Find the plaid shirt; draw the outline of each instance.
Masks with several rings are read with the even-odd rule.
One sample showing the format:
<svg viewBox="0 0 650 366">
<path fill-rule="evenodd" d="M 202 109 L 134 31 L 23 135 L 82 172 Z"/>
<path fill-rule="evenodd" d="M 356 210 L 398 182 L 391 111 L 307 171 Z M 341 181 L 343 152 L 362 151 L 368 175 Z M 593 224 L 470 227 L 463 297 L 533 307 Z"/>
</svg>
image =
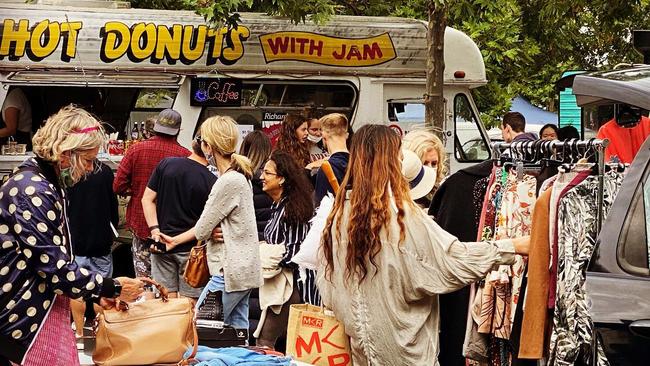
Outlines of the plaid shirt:
<svg viewBox="0 0 650 366">
<path fill-rule="evenodd" d="M 161 160 L 168 157 L 188 157 L 191 152 L 183 147 L 173 138 L 155 136 L 129 148 L 118 168 L 113 185 L 113 189 L 118 195 L 131 195 L 127 209 L 126 218 L 126 225 L 137 237 L 142 239 L 150 237 L 150 231 L 145 219 L 141 202 L 145 188 L 153 171 Z"/>
</svg>

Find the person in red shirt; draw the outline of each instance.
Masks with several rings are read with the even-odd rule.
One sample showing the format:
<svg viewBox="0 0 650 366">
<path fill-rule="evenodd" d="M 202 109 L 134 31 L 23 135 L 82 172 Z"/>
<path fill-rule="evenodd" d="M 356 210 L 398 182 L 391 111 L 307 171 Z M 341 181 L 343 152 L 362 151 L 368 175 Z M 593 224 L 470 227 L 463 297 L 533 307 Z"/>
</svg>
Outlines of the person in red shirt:
<svg viewBox="0 0 650 366">
<path fill-rule="evenodd" d="M 129 148 L 118 168 L 113 185 L 115 193 L 122 196 L 131 196 L 126 213 L 126 224 L 133 234 L 133 241 L 132 248 L 135 272 L 138 277 L 151 277 L 151 265 L 149 248 L 145 244 L 145 240 L 151 236 L 151 231 L 158 228 L 148 226 L 145 219 L 141 202 L 147 184 L 152 173 L 161 160 L 168 157 L 186 157 L 190 155 L 190 151 L 180 145 L 177 141 L 182 119 L 180 114 L 176 111 L 171 109 L 164 109 L 157 117 L 153 128 L 154 136 Z"/>
<path fill-rule="evenodd" d="M 605 161 L 608 162 L 615 157 L 622 163 L 631 163 L 645 141 L 650 134 L 650 118 L 644 116 L 640 116 L 639 123 L 631 127 L 625 127 L 617 122 L 616 117 L 604 124 L 599 130 L 597 136 L 600 139 L 609 139 L 610 143 L 605 151 Z"/>
</svg>

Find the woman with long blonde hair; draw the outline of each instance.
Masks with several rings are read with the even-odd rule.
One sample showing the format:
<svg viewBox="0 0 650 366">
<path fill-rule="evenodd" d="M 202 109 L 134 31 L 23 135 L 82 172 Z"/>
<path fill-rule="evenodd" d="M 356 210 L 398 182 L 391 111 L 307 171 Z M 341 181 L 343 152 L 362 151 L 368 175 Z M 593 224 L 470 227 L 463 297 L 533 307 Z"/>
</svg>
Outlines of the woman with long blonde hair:
<svg viewBox="0 0 650 366">
<path fill-rule="evenodd" d="M 211 278 L 197 301 L 197 309 L 201 307 L 203 301 L 210 292 L 223 291 L 224 324 L 240 329 L 249 329 L 248 300 L 252 289 L 262 286 L 262 279 L 252 187 L 250 181 L 253 175 L 252 167 L 248 158 L 235 153 L 239 134 L 235 121 L 229 116 L 214 116 L 206 120 L 201 126 L 202 149 L 211 164 L 215 164 L 220 174 L 219 178 L 213 186 L 203 211 L 194 228 L 174 237 L 161 235 L 169 250 L 179 244 L 193 240 L 207 240 L 208 265 Z M 219 227 L 223 237 L 212 234 Z"/>
<path fill-rule="evenodd" d="M 359 365 L 437 365 L 439 317 L 437 307 L 437 295 L 455 290 L 480 279 L 497 264 L 513 262 L 515 253 L 527 254 L 529 237 L 488 243 L 462 243 L 441 228 L 414 204 L 409 195 L 409 187 L 400 171 L 400 139 L 389 127 L 381 125 L 366 125 L 357 131 L 352 139 L 349 165 L 323 235 L 321 265 L 318 272 L 318 283 L 324 305 L 332 309 L 350 337 L 353 363 Z"/>
</svg>

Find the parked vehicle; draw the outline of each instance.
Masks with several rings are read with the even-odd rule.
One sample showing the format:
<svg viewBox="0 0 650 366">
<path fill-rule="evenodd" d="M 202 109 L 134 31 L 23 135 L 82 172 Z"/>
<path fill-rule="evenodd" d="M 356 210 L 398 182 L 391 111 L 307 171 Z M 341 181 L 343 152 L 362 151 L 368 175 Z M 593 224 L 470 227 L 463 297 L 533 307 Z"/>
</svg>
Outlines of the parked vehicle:
<svg viewBox="0 0 650 366">
<path fill-rule="evenodd" d="M 0 4 L 1 37 L 3 46 L 0 51 L 0 104 L 12 87 L 21 87 L 32 105 L 34 126 L 63 105 L 74 102 L 90 109 L 124 138 L 136 124 L 170 106 L 182 113 L 183 121 L 179 142 L 187 147 L 202 120 L 216 114 L 228 114 L 237 120 L 243 132 L 277 123 L 285 113 L 301 111 L 307 106 L 314 106 L 320 113 L 338 112 L 347 114 L 355 129 L 366 123 L 389 123 L 398 131 L 408 129 L 401 114 L 425 94 L 425 71 L 427 55 L 425 22 L 398 18 L 337 16 L 321 27 L 309 22 L 295 25 L 286 19 L 250 13 L 241 13 L 241 24 L 236 28 L 210 28 L 203 18 L 190 11 L 82 8 L 69 1 L 56 1 L 56 6 L 12 3 Z M 477 139 L 486 147 L 489 141 L 472 98 L 471 89 L 486 84 L 484 63 L 479 49 L 467 35 L 453 28 L 447 28 L 445 35 L 445 54 L 444 95 L 447 100 L 445 130 L 447 152 L 452 154 L 452 170 L 475 161 L 454 153 L 469 139 Z M 458 123 L 463 123 L 469 137 L 463 142 L 453 138 Z M 106 0 L 105 6 L 114 7 L 115 3 Z"/>
<path fill-rule="evenodd" d="M 650 137 L 645 143 L 629 168 L 624 181 L 598 237 L 598 243 L 587 274 L 587 288 L 591 303 L 591 311 L 596 330 L 602 340 L 607 356 L 612 366 L 627 366 L 648 364 L 650 357 Z M 614 103 L 623 103 L 650 110 L 650 66 L 640 66 L 634 68 L 586 74 L 576 76 L 573 82 L 573 92 L 577 98 L 578 106 L 600 107 Z"/>
</svg>

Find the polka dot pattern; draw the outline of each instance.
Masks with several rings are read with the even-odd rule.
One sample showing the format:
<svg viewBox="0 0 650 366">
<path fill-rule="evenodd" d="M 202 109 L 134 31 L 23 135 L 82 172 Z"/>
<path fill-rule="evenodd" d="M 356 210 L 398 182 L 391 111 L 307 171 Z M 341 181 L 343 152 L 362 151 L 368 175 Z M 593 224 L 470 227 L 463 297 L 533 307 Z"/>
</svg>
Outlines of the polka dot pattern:
<svg viewBox="0 0 650 366">
<path fill-rule="evenodd" d="M 71 287 L 73 288 L 71 289 L 74 294 L 77 294 L 81 292 L 81 290 L 75 287 Z"/>
<path fill-rule="evenodd" d="M 13 243 L 9 241 L 4 241 L 2 245 L 3 250 L 4 249 L 8 249 L 12 247 L 13 247 Z"/>
<path fill-rule="evenodd" d="M 32 296 L 31 292 L 29 290 L 25 292 L 22 297 L 23 300 L 29 300 Z"/>
<path fill-rule="evenodd" d="M 22 260 L 17 263 L 16 268 L 20 270 L 24 270 L 26 267 L 26 262 Z"/>
<path fill-rule="evenodd" d="M 31 212 L 27 210 L 23 211 L 22 215 L 25 220 L 30 220 L 32 216 Z"/>
<path fill-rule="evenodd" d="M 56 264 L 57 268 L 59 269 L 63 267 L 64 265 L 65 267 L 66 262 L 63 260 L 58 260 Z"/>
<path fill-rule="evenodd" d="M 4 276 L 5 275 L 8 273 L 9 273 L 9 268 L 10 267 L 6 266 L 1 269 L 0 270 L 0 275 Z"/>
<path fill-rule="evenodd" d="M 26 258 L 30 258 L 32 257 L 32 253 L 30 249 L 26 248 L 23 250 L 23 254 L 24 254 Z"/>
<path fill-rule="evenodd" d="M 21 225 L 19 224 L 15 224 L 14 226 L 14 230 L 16 234 L 20 234 L 21 233 L 23 229 Z"/>
<path fill-rule="evenodd" d="M 14 330 L 12 333 L 12 337 L 15 339 L 18 339 L 22 337 L 22 331 L 18 330 Z"/>
<path fill-rule="evenodd" d="M 43 307 L 46 311 L 47 310 L 51 303 L 51 301 L 50 300 L 46 300 L 45 302 L 44 300 Z"/>
<path fill-rule="evenodd" d="M 46 254 L 42 254 L 40 257 L 40 261 L 45 264 L 49 262 L 49 256 Z"/>
<path fill-rule="evenodd" d="M 37 331 L 38 329 L 38 324 L 34 323 L 36 324 L 32 324 L 32 326 L 30 328 L 30 332 L 33 333 Z"/>
<path fill-rule="evenodd" d="M 74 272 L 73 271 L 69 271 L 66 276 L 66 278 L 70 281 L 74 281 L 76 278 L 76 276 Z"/>
<path fill-rule="evenodd" d="M 59 282 L 59 279 L 57 275 L 53 275 L 51 281 L 51 282 L 55 284 Z"/>
<path fill-rule="evenodd" d="M 37 229 L 38 231 L 43 233 L 47 232 L 48 228 L 46 224 L 41 222 L 37 224 Z"/>
<path fill-rule="evenodd" d="M 30 195 L 30 196 L 34 194 L 36 190 L 33 186 L 30 186 L 26 187 L 24 191 L 26 193 L 24 194 Z"/>
<path fill-rule="evenodd" d="M 53 239 L 54 244 L 59 245 L 61 245 L 62 241 L 61 242 L 61 237 L 57 235 L 55 235 L 54 234 Z"/>
<path fill-rule="evenodd" d="M 11 283 L 7 283 L 2 286 L 2 291 L 6 293 L 10 291 L 12 289 L 13 285 Z"/>
<path fill-rule="evenodd" d="M 8 226 L 3 224 L 4 225 L 0 225 L 0 234 L 7 234 L 9 232 L 9 228 Z"/>
<path fill-rule="evenodd" d="M 32 197 L 31 201 L 34 206 L 39 207 L 43 204 L 42 199 L 39 197 Z"/>
<path fill-rule="evenodd" d="M 39 283 L 38 289 L 39 293 L 45 293 L 46 289 L 47 286 L 43 283 L 41 283 L 40 285 Z"/>
<path fill-rule="evenodd" d="M 29 307 L 27 310 L 26 314 L 30 317 L 33 317 L 37 312 L 35 307 Z"/>
<path fill-rule="evenodd" d="M 11 314 L 8 319 L 10 323 L 13 323 L 18 319 L 18 315 L 16 314 Z"/>
<path fill-rule="evenodd" d="M 16 206 L 15 204 L 11 204 L 8 206 L 8 210 L 10 214 L 14 214 L 16 210 Z"/>
<path fill-rule="evenodd" d="M 24 175 L 22 174 L 18 174 L 13 177 L 15 181 L 19 181 L 23 179 L 24 177 Z"/>
<path fill-rule="evenodd" d="M 88 276 L 89 275 L 89 271 L 86 268 L 82 267 L 80 269 L 81 274 L 85 276 Z"/>
<path fill-rule="evenodd" d="M 95 284 L 94 282 L 90 282 L 86 285 L 86 289 L 89 290 L 89 291 L 94 289 L 95 288 Z"/>
<path fill-rule="evenodd" d="M 56 220 L 56 213 L 55 215 L 54 211 L 50 210 L 47 213 L 47 217 L 52 221 Z"/>
<path fill-rule="evenodd" d="M 32 245 L 32 246 L 36 245 L 37 241 L 36 237 L 32 236 L 29 236 L 26 240 L 28 244 Z"/>
<path fill-rule="evenodd" d="M 63 294 L 62 290 L 58 289 L 56 289 L 55 288 L 54 293 L 58 295 L 62 295 Z"/>
<path fill-rule="evenodd" d="M 12 187 L 14 188 L 11 188 L 9 192 L 9 196 L 13 197 L 17 195 L 18 191 L 18 188 L 16 187 Z"/>
<path fill-rule="evenodd" d="M 13 300 L 11 300 L 7 303 L 6 308 L 8 310 L 12 310 L 15 306 L 16 302 Z"/>
<path fill-rule="evenodd" d="M 44 180 L 41 177 L 37 176 L 32 176 L 31 179 L 31 181 L 38 182 L 40 182 Z"/>
</svg>

